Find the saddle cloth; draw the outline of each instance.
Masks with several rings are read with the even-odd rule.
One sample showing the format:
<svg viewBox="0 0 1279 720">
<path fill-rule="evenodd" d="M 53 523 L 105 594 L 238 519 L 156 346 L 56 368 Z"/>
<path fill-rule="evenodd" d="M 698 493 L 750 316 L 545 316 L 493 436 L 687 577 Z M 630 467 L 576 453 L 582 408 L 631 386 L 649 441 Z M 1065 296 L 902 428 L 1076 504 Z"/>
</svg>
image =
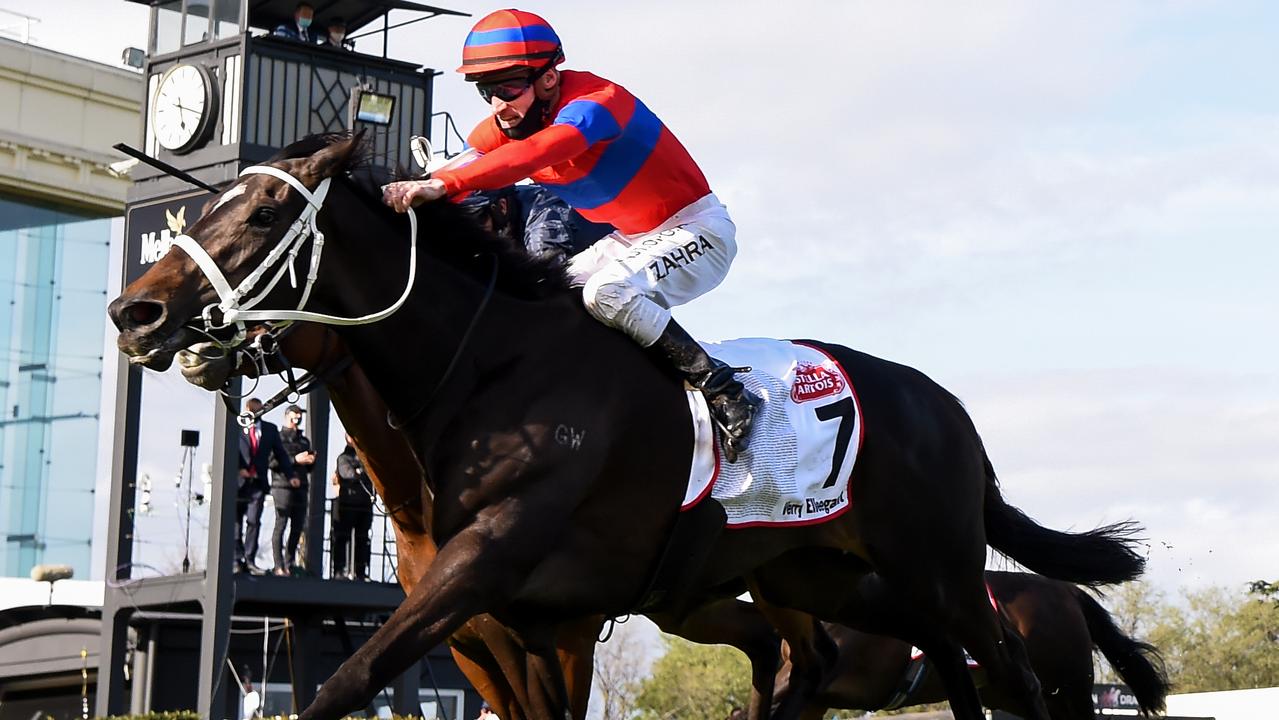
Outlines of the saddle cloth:
<svg viewBox="0 0 1279 720">
<path fill-rule="evenodd" d="M 861 410 L 849 378 L 836 360 L 815 346 L 782 340 L 753 338 L 702 344 L 710 355 L 733 366 L 749 366 L 753 370 L 737 377 L 765 402 L 756 416 L 748 449 L 732 464 L 723 461 L 719 435 L 715 430 L 703 393 L 692 389 L 687 393 L 695 431 L 694 457 L 682 510 L 688 510 L 709 495 L 725 508 L 728 528 L 814 524 L 835 518 L 850 507 L 850 477 L 862 438 Z"/>
</svg>

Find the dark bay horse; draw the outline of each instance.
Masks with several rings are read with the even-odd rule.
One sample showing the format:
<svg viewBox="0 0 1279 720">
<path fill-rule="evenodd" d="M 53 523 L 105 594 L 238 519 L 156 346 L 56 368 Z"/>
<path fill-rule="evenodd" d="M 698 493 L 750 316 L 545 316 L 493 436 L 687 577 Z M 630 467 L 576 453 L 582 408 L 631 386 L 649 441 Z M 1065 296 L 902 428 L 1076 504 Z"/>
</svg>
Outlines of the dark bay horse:
<svg viewBox="0 0 1279 720">
<path fill-rule="evenodd" d="M 268 352 L 222 354 L 206 343 L 178 354 L 182 373 L 189 382 L 208 390 L 223 389 L 229 376 L 259 377 L 263 370 L 282 374 L 295 368 L 307 369 L 328 386 L 332 401 L 390 517 L 398 548 L 397 578 L 408 596 L 438 551 L 430 532 L 433 500 L 423 473 L 404 435 L 386 424 L 387 408 L 337 334 L 325 325 L 297 323 L 270 334 L 264 325 L 250 334 L 248 341 L 269 333 Z M 561 709 L 546 706 L 547 696 L 538 689 L 548 679 L 533 675 L 520 637 L 490 615 L 475 616 L 447 640 L 455 660 L 475 689 L 508 720 L 561 716 Z M 702 643 L 727 644 L 742 650 L 751 660 L 754 690 L 748 718 L 763 718 L 771 702 L 774 673 L 780 658 L 779 638 L 751 605 L 725 600 L 679 617 L 657 614 L 651 616 L 665 631 Z M 580 720 L 586 717 L 593 673 L 592 653 L 605 618 L 595 615 L 561 627 L 557 635 L 558 656 L 564 673 L 571 716 Z"/>
<path fill-rule="evenodd" d="M 320 312 L 338 331 L 409 437 L 435 493 L 432 533 L 439 552 L 400 609 L 325 684 L 304 718 L 338 717 L 362 704 L 427 649 L 443 641 L 473 616 L 489 613 L 524 636 L 531 659 L 558 675 L 551 633 L 556 625 L 588 615 L 626 613 L 640 601 L 678 513 L 693 445 L 688 406 L 679 383 L 626 338 L 590 319 L 558 269 L 526 258 L 477 228 L 447 202 L 419 207 L 422 232 L 414 233 L 416 216 L 397 215 L 347 175 L 361 148 L 358 137 L 317 137 L 298 142 L 265 168 L 254 168 L 193 226 L 180 251 L 168 253 L 109 306 L 121 350 L 144 367 L 167 368 L 177 350 L 245 320 L 315 318 L 292 309 Z M 827 523 L 796 528 L 753 528 L 723 532 L 689 591 L 706 592 L 747 579 L 762 610 L 800 611 L 867 631 L 893 635 L 924 649 L 936 664 L 957 719 L 976 720 L 984 715 L 962 653 L 965 646 L 995 680 L 1015 690 L 1033 718 L 1049 717 L 1023 646 L 1011 624 L 989 611 L 982 574 L 987 544 L 1031 569 L 1070 582 L 1101 584 L 1131 580 L 1143 570 L 1127 523 L 1076 534 L 1045 529 L 1004 501 L 977 432 L 957 399 L 917 371 L 836 345 L 818 343 L 856 382 L 867 432 L 851 481 L 851 510 Z M 277 283 L 292 255 L 280 249 L 299 236 L 311 248 L 313 270 L 303 288 Z M 793 648 L 811 647 L 811 625 L 774 621 Z M 316 234 L 297 234 L 308 221 L 323 229 L 326 266 L 318 267 Z M 582 441 L 565 444 L 563 428 Z"/>
<path fill-rule="evenodd" d="M 1032 666 L 1043 686 L 1046 703 L 1053 720 L 1093 720 L 1093 651 L 1098 649 L 1134 693 L 1144 714 L 1162 712 L 1169 685 L 1160 656 L 1152 646 L 1130 638 L 1117 626 L 1108 612 L 1087 592 L 1070 584 L 1031 574 L 987 571 L 987 582 L 1000 610 L 1022 635 Z M 840 626 L 826 626 L 840 651 L 835 670 L 801 717 L 805 720 L 820 720 L 830 708 L 872 711 L 945 701 L 944 689 L 926 660 L 912 661 L 910 644 L 893 638 L 868 634 Z M 1007 688 L 979 682 L 982 699 L 987 707 L 1020 713 L 1020 699 L 1010 694 Z M 779 696 L 786 694 L 786 668 L 782 668 L 778 683 Z"/>
<path fill-rule="evenodd" d="M 324 326 L 299 322 L 278 336 L 279 352 L 250 362 L 247 356 L 202 354 L 210 348 L 202 345 L 180 355 L 183 375 L 192 383 L 209 390 L 220 389 L 232 373 L 257 378 L 261 369 L 282 372 L 288 367 L 307 368 L 323 379 L 332 401 L 390 518 L 397 545 L 397 578 L 406 595 L 410 595 L 438 551 L 431 534 L 432 498 L 421 468 L 405 436 L 386 427 L 387 408 L 357 364 L 349 362 L 349 354 L 340 338 Z M 528 690 L 536 684 L 529 676 L 526 654 L 518 636 L 487 614 L 471 618 L 447 640 L 454 660 L 477 692 L 506 718 L 517 720 L 558 714 L 556 709 L 545 707 L 541 696 Z M 567 683 L 567 696 L 575 718 L 584 718 L 590 691 L 593 647 L 604 618 L 589 616 L 563 629 L 558 635 L 558 653 Z"/>
<path fill-rule="evenodd" d="M 1032 667 L 1044 688 L 1046 704 L 1053 720 L 1092 720 L 1093 650 L 1099 650 L 1134 693 L 1145 714 L 1162 711 L 1169 684 L 1155 648 L 1126 636 L 1092 595 L 1071 584 L 1031 574 L 987 571 L 985 579 L 995 601 L 1025 642 Z M 210 390 L 221 388 L 230 372 L 256 377 L 262 367 L 280 373 L 290 366 L 314 370 L 329 385 L 335 407 L 356 444 L 392 520 L 400 550 L 399 576 L 407 595 L 436 551 L 428 532 L 431 498 L 420 483 L 404 482 L 421 470 L 402 435 L 385 424 L 386 407 L 333 331 L 323 326 L 301 323 L 278 335 L 279 352 L 255 362 L 192 355 L 181 370 L 190 382 Z M 825 625 L 839 652 L 828 680 L 800 716 L 806 720 L 820 720 L 829 708 L 873 711 L 943 701 L 946 693 L 926 660 L 913 661 L 909 643 L 832 624 Z M 479 616 L 455 633 L 449 642 L 458 664 L 484 698 L 511 719 L 545 716 L 547 710 L 530 705 L 524 653 L 516 637 L 489 616 Z M 591 655 L 602 618 L 590 618 L 559 633 L 559 650 L 575 718 L 584 718 L 591 680 Z M 1019 699 L 979 678 L 979 691 L 986 707 L 1020 712 Z M 779 695 L 788 695 L 789 663 L 778 674 Z M 753 663 L 765 666 L 770 656 L 748 647 Z M 724 634 L 740 637 L 739 623 Z M 749 613 L 749 607 L 737 607 L 738 613 Z M 289 364 L 272 365 L 278 358 Z"/>
</svg>

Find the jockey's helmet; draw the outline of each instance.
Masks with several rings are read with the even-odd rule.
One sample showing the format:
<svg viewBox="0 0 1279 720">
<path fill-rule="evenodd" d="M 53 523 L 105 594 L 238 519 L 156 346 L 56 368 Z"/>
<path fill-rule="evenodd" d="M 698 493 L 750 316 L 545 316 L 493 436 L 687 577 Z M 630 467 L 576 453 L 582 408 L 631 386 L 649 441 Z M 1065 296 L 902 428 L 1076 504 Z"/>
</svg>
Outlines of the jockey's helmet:
<svg viewBox="0 0 1279 720">
<path fill-rule="evenodd" d="M 456 71 L 464 74 L 467 81 L 477 81 L 484 77 L 524 68 L 539 74 L 563 62 L 564 56 L 558 35 L 546 20 L 533 13 L 512 9 L 494 11 L 478 21 L 467 36 L 463 49 L 462 64 Z"/>
</svg>

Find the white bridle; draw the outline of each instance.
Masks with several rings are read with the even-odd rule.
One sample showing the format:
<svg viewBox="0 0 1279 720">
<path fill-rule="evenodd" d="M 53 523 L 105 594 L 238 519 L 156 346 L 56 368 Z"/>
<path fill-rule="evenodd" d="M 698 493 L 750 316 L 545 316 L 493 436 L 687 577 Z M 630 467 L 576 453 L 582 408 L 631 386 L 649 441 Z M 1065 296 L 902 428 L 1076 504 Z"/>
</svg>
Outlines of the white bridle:
<svg viewBox="0 0 1279 720">
<path fill-rule="evenodd" d="M 369 324 L 385 319 L 402 307 L 414 286 L 417 261 L 417 219 L 412 207 L 408 211 L 410 226 L 410 248 L 409 271 L 405 289 L 396 301 L 381 311 L 358 317 L 345 318 L 303 310 L 318 276 L 325 237 L 316 224 L 317 216 L 326 198 L 332 178 L 322 180 L 314 193 L 289 172 L 270 166 L 258 165 L 245 168 L 239 176 L 259 174 L 272 176 L 288 184 L 306 199 L 307 206 L 260 265 L 233 289 L 211 256 L 190 235 L 182 234 L 173 239 L 173 244 L 185 251 L 197 265 L 218 294 L 220 302 L 208 305 L 201 313 L 205 333 L 217 344 L 227 348 L 239 345 L 246 338 L 245 321 L 274 322 L 303 321 L 342 326 Z M 294 264 L 301 249 L 308 239 L 313 239 L 310 261 L 305 283 L 296 309 L 252 309 L 276 287 L 287 269 L 292 288 L 298 287 Z M 227 342 L 213 339 L 212 332 L 232 326 L 236 326 L 236 336 Z M 244 299 L 274 267 L 275 271 L 261 291 L 251 297 Z M 221 321 L 215 321 L 212 315 L 215 309 L 221 314 Z"/>
</svg>

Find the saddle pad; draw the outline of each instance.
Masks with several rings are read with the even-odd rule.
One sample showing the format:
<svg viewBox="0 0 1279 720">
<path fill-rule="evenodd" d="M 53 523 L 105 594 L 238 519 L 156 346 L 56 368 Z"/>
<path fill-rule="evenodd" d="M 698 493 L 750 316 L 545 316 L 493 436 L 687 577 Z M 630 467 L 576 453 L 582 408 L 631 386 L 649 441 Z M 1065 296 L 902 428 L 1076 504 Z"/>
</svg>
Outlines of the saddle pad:
<svg viewBox="0 0 1279 720">
<path fill-rule="evenodd" d="M 688 509 L 710 495 L 724 507 L 729 528 L 814 524 L 835 518 L 850 507 L 850 476 L 862 438 L 861 410 L 851 383 L 839 362 L 818 348 L 801 343 L 770 339 L 753 338 L 702 344 L 710 355 L 733 366 L 750 366 L 751 372 L 737 375 L 746 387 L 765 400 L 756 417 L 748 449 L 732 464 L 722 460 L 722 449 L 703 394 L 693 389 L 687 393 L 695 431 L 694 457 L 682 510 Z"/>
</svg>

